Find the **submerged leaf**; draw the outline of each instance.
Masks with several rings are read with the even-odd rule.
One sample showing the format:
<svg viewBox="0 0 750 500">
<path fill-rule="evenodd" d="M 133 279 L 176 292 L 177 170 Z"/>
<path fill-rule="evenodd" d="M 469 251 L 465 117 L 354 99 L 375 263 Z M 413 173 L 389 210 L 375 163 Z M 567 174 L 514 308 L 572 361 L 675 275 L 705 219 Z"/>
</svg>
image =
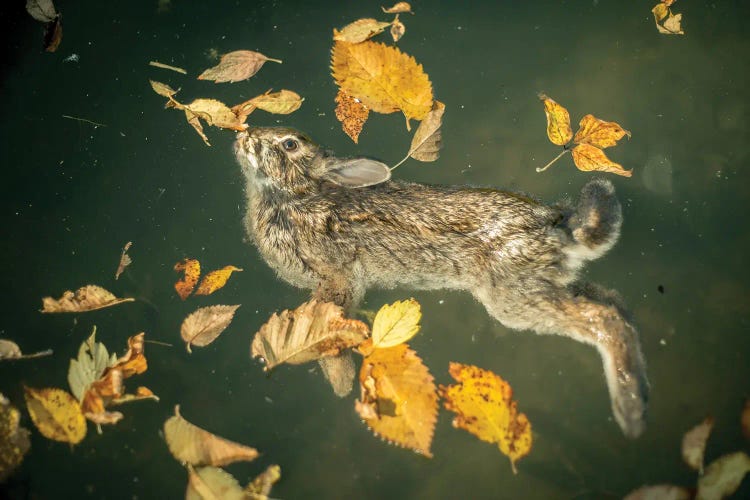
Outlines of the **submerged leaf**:
<svg viewBox="0 0 750 500">
<path fill-rule="evenodd" d="M 121 257 L 115 275 L 115 280 L 118 280 L 124 269 L 132 263 L 132 259 L 130 257 L 127 253 L 131 246 L 132 246 L 132 242 L 127 242 L 123 249 L 121 253 Z"/>
<path fill-rule="evenodd" d="M 547 134 L 550 141 L 554 144 L 562 146 L 566 145 L 571 139 L 573 135 L 572 129 L 570 123 L 570 117 L 568 111 L 562 106 L 550 98 L 545 93 L 540 93 L 538 97 L 543 101 L 547 120 Z"/>
<path fill-rule="evenodd" d="M 281 60 L 270 58 L 260 53 L 247 50 L 238 50 L 226 54 L 222 56 L 218 65 L 206 70 L 197 77 L 201 80 L 212 80 L 216 83 L 241 81 L 249 78 L 256 74 L 267 60 L 278 63 L 282 63 Z"/>
<path fill-rule="evenodd" d="M 335 99 L 337 103 L 335 110 L 335 116 L 341 122 L 343 131 L 356 143 L 363 127 L 369 116 L 369 109 L 357 99 L 351 96 L 340 88 Z"/>
<path fill-rule="evenodd" d="M 149 80 L 151 86 L 154 91 L 158 94 L 165 97 L 169 98 L 175 95 L 178 91 L 172 89 L 169 85 L 153 80 Z"/>
<path fill-rule="evenodd" d="M 714 424 L 714 418 L 709 416 L 704 421 L 693 428 L 684 435 L 682 441 L 682 446 L 681 450 L 683 459 L 687 465 L 703 474 L 703 466 L 704 454 L 707 440 L 710 434 Z"/>
<path fill-rule="evenodd" d="M 209 125 L 221 128 L 237 131 L 243 131 L 247 127 L 239 120 L 237 116 L 230 108 L 220 101 L 213 99 L 198 98 L 189 104 L 183 106 L 183 109 L 188 110 L 195 116 L 203 120 Z"/>
<path fill-rule="evenodd" d="M 195 292 L 195 295 L 207 295 L 211 294 L 225 286 L 226 283 L 233 272 L 240 272 L 244 269 L 229 265 L 221 269 L 213 271 L 205 275 L 198 288 Z"/>
<path fill-rule="evenodd" d="M 26 10 L 33 18 L 41 22 L 51 22 L 59 16 L 53 4 L 52 0 L 26 0 Z"/>
<path fill-rule="evenodd" d="M 333 34 L 333 40 L 354 43 L 361 43 L 383 32 L 391 23 L 378 21 L 370 18 L 364 18 L 356 21 L 346 26 L 340 31 L 334 29 Z"/>
<path fill-rule="evenodd" d="M 598 171 L 612 173 L 626 177 L 632 177 L 632 170 L 626 170 L 619 164 L 610 160 L 601 149 L 586 143 L 576 145 L 571 151 L 574 163 L 579 170 L 584 171 Z"/>
<path fill-rule="evenodd" d="M 184 272 L 184 277 L 175 283 L 174 287 L 181 299 L 185 300 L 192 292 L 199 279 L 201 270 L 199 261 L 198 260 L 186 258 L 174 265 L 174 270 L 177 272 Z"/>
<path fill-rule="evenodd" d="M 21 463 L 30 448 L 29 431 L 20 425 L 20 413 L 18 409 L 11 405 L 9 400 L 0 392 L 0 483 L 1 485 Z"/>
<path fill-rule="evenodd" d="M 674 14 L 670 13 L 667 19 L 661 24 L 657 24 L 657 28 L 659 32 L 663 34 L 667 34 L 684 35 L 684 32 L 681 27 L 682 13 Z"/>
<path fill-rule="evenodd" d="M 743 435 L 750 441 L 750 397 L 745 402 L 741 415 L 741 427 Z"/>
<path fill-rule="evenodd" d="M 42 435 L 49 439 L 77 445 L 86 435 L 86 421 L 77 400 L 67 392 L 61 389 L 53 388 L 36 389 L 24 386 L 26 405 L 33 422 Z"/>
<path fill-rule="evenodd" d="M 104 288 L 94 285 L 85 285 L 74 292 L 70 291 L 65 291 L 61 298 L 56 300 L 51 297 L 46 297 L 42 299 L 43 305 L 42 313 L 81 312 L 96 310 L 135 300 L 134 298 L 118 298 Z"/>
<path fill-rule="evenodd" d="M 213 342 L 230 324 L 236 311 L 241 305 L 216 305 L 198 309 L 185 318 L 181 327 L 181 337 L 185 341 L 188 352 L 191 352 L 191 345 L 203 347 Z"/>
<path fill-rule="evenodd" d="M 720 457 L 706 467 L 705 472 L 698 480 L 698 487 L 696 497 L 697 500 L 719 500 L 733 494 L 740 485 L 744 477 L 750 470 L 750 457 L 744 452 L 740 451 Z"/>
<path fill-rule="evenodd" d="M 391 24 L 390 33 L 394 43 L 399 41 L 404 35 L 406 30 L 405 25 L 399 20 L 398 15 Z"/>
</svg>

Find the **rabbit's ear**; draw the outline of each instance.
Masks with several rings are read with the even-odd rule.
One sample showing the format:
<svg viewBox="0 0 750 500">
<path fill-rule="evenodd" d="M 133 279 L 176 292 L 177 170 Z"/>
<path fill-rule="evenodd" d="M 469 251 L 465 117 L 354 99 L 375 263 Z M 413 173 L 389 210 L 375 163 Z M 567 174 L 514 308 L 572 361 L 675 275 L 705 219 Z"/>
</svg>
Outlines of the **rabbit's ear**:
<svg viewBox="0 0 750 500">
<path fill-rule="evenodd" d="M 346 158 L 342 159 L 330 159 L 326 172 L 322 178 L 344 187 L 359 188 L 379 184 L 389 180 L 391 176 L 389 167 L 383 163 L 378 161 L 366 158 Z"/>
</svg>

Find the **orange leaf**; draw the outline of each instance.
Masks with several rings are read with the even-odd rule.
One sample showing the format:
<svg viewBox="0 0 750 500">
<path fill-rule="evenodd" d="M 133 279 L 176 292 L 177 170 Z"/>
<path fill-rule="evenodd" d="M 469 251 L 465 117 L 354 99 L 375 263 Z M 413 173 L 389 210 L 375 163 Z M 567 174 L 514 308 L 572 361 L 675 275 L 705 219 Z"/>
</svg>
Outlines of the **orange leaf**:
<svg viewBox="0 0 750 500">
<path fill-rule="evenodd" d="M 206 70 L 197 77 L 201 80 L 212 80 L 216 83 L 227 82 L 235 82 L 247 79 L 257 73 L 266 61 L 281 63 L 283 62 L 277 59 L 269 58 L 262 54 L 257 52 L 246 50 L 233 51 L 222 56 L 219 64 Z"/>
<path fill-rule="evenodd" d="M 369 109 L 357 99 L 347 94 L 344 90 L 340 89 L 335 99 L 337 106 L 335 110 L 335 116 L 341 122 L 343 131 L 356 143 L 358 143 L 358 137 L 369 115 Z"/>
<path fill-rule="evenodd" d="M 547 131 L 548 137 L 553 144 L 563 146 L 569 142 L 573 136 L 573 134 L 570 123 L 570 117 L 568 111 L 563 107 L 543 93 L 540 93 L 538 97 L 543 101 L 547 120 Z"/>
<path fill-rule="evenodd" d="M 119 358 L 116 364 L 110 367 L 122 370 L 124 378 L 128 378 L 133 375 L 142 373 L 147 370 L 147 362 L 144 353 L 144 343 L 145 333 L 142 332 L 128 338 L 128 350 L 123 356 Z"/>
<path fill-rule="evenodd" d="M 607 122 L 599 119 L 590 114 L 586 114 L 579 122 L 579 129 L 572 140 L 577 144 L 589 144 L 601 148 L 606 148 L 616 145 L 618 140 L 627 135 L 630 139 L 631 133 L 623 128 L 618 124 L 614 122 Z"/>
<path fill-rule="evenodd" d="M 439 392 L 443 396 L 445 408 L 458 414 L 453 420 L 453 426 L 464 429 L 485 441 L 498 444 L 501 452 L 510 458 L 514 474 L 516 473 L 515 462 L 530 452 L 532 444 L 531 425 L 526 416 L 517 412 L 516 402 L 512 401 L 512 390 L 509 384 L 493 372 L 481 369 L 475 366 L 450 362 L 449 373 L 459 384 L 448 386 L 440 386 Z"/>
<path fill-rule="evenodd" d="M 355 410 L 375 434 L 392 443 L 412 450 L 427 457 L 432 457 L 430 449 L 437 417 L 437 396 L 433 377 L 414 351 L 410 350 L 406 344 L 401 344 L 394 347 L 373 350 L 372 354 L 364 358 L 359 376 L 361 394 L 360 399 L 355 404 Z"/>
<path fill-rule="evenodd" d="M 409 13 L 413 14 L 410 3 L 401 1 L 403 2 L 398 2 L 389 8 L 381 7 L 384 13 L 392 14 L 405 13 Z"/>
<path fill-rule="evenodd" d="M 174 287 L 181 299 L 184 300 L 191 294 L 197 283 L 200 275 L 200 264 L 198 260 L 186 258 L 174 265 L 174 270 L 177 272 L 184 272 L 184 278 L 175 283 Z"/>
<path fill-rule="evenodd" d="M 626 170 L 619 164 L 610 160 L 601 149 L 586 143 L 575 146 L 571 151 L 573 160 L 577 168 L 582 171 L 598 171 L 612 173 L 626 177 L 632 177 L 632 170 Z"/>
<path fill-rule="evenodd" d="M 195 295 L 208 295 L 222 288 L 226 283 L 233 272 L 238 271 L 243 271 L 243 269 L 229 265 L 221 269 L 213 271 L 204 276 L 198 288 L 195 292 Z"/>
</svg>

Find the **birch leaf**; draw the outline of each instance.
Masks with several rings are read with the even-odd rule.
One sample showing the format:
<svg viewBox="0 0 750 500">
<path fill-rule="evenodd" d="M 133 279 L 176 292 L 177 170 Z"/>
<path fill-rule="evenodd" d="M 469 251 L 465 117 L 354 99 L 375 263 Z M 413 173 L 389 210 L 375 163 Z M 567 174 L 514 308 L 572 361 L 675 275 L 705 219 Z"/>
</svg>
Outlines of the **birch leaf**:
<svg viewBox="0 0 750 500">
<path fill-rule="evenodd" d="M 43 436 L 52 440 L 69 443 L 75 445 L 82 441 L 86 434 L 86 421 L 77 400 L 67 392 L 61 389 L 54 388 L 36 389 L 24 386 L 26 405 L 33 422 Z"/>
<path fill-rule="evenodd" d="M 194 115 L 203 120 L 208 124 L 216 127 L 238 131 L 243 131 L 246 127 L 238 118 L 237 116 L 230 108 L 220 101 L 213 99 L 198 98 L 189 104 L 183 106 L 183 109 L 188 110 Z"/>
<path fill-rule="evenodd" d="M 212 80 L 216 83 L 241 81 L 250 78 L 258 72 L 265 62 L 270 61 L 282 64 L 281 60 L 270 58 L 260 53 L 247 50 L 239 50 L 228 53 L 222 56 L 218 65 L 208 69 L 201 73 L 197 78 L 201 80 Z"/>
<path fill-rule="evenodd" d="M 734 453 L 722 456 L 707 466 L 704 473 L 698 480 L 698 485 L 696 497 L 697 500 L 718 500 L 732 495 L 740 485 L 744 477 L 750 470 L 750 457 L 744 452 L 740 451 Z"/>
<path fill-rule="evenodd" d="M 42 313 L 82 312 L 100 309 L 135 300 L 134 298 L 118 298 L 104 288 L 94 285 L 87 285 L 80 288 L 74 292 L 70 291 L 65 291 L 60 299 L 54 299 L 51 297 L 46 297 L 42 299 L 43 305 Z"/>
<path fill-rule="evenodd" d="M 343 131 L 356 143 L 363 127 L 369 116 L 369 109 L 357 99 L 351 96 L 340 88 L 335 99 L 337 103 L 335 110 L 335 116 L 341 122 Z"/>
<path fill-rule="evenodd" d="M 213 271 L 205 275 L 200 284 L 195 292 L 195 295 L 209 295 L 224 287 L 233 272 L 241 272 L 243 269 L 230 265 L 221 269 Z"/>
<path fill-rule="evenodd" d="M 68 382 L 73 395 L 80 401 L 82 401 L 85 391 L 92 383 L 100 378 L 108 367 L 116 363 L 118 359 L 114 355 L 110 357 L 106 347 L 101 343 L 95 341 L 96 327 L 94 326 L 92 333 L 79 347 L 77 359 L 71 359 L 68 372 Z"/>
<path fill-rule="evenodd" d="M 189 480 L 185 496 L 185 500 L 248 500 L 239 483 L 232 475 L 222 469 L 210 466 L 202 467 L 196 469 L 188 465 Z"/>
<path fill-rule="evenodd" d="M 333 34 L 333 40 L 354 43 L 354 44 L 363 42 L 383 32 L 391 23 L 378 21 L 369 17 L 364 19 L 360 19 L 346 26 L 340 31 L 334 29 Z"/>
<path fill-rule="evenodd" d="M 198 309 L 185 318 L 181 327 L 181 334 L 182 338 L 186 343 L 187 351 L 191 352 L 191 345 L 201 346 L 202 347 L 210 344 L 228 327 L 232 320 L 236 310 L 241 306 L 239 305 L 216 305 Z"/>
<path fill-rule="evenodd" d="M 610 160 L 600 148 L 587 144 L 577 144 L 571 151 L 573 160 L 577 168 L 582 171 L 596 171 L 612 173 L 626 177 L 632 177 L 632 170 L 626 170 L 619 164 Z"/>
<path fill-rule="evenodd" d="M 419 323 L 421 319 L 421 307 L 417 301 L 412 298 L 404 301 L 397 301 L 390 305 L 383 305 L 378 312 L 374 320 L 372 330 L 372 343 L 374 348 L 386 348 L 395 346 L 409 341 L 418 332 L 420 327 Z"/>
<path fill-rule="evenodd" d="M 411 142 L 408 155 L 416 160 L 426 162 L 434 161 L 438 159 L 440 149 L 442 145 L 442 140 L 440 127 L 442 126 L 442 118 L 445 108 L 444 104 L 436 100 L 431 111 L 426 116 L 417 129 Z"/>
<path fill-rule="evenodd" d="M 568 111 L 563 107 L 543 93 L 539 93 L 539 99 L 543 101 L 547 120 L 547 134 L 550 141 L 554 144 L 562 146 L 566 145 L 571 139 L 573 135 L 572 129 L 570 123 L 570 117 Z"/>
<path fill-rule="evenodd" d="M 683 459 L 687 465 L 703 474 L 703 466 L 704 454 L 707 440 L 710 434 L 714 424 L 714 418 L 709 416 L 702 422 L 683 435 L 681 451 Z"/>
</svg>

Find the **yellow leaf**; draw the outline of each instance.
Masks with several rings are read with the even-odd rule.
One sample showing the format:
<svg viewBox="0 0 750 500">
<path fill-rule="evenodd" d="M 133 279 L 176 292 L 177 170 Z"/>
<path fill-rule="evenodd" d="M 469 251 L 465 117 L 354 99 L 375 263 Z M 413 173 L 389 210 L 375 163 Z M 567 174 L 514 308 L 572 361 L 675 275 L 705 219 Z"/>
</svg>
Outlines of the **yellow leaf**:
<svg viewBox="0 0 750 500">
<path fill-rule="evenodd" d="M 594 146 L 585 143 L 576 145 L 571 151 L 574 163 L 579 170 L 586 171 L 596 171 L 612 173 L 626 177 L 632 177 L 632 170 L 626 170 L 619 164 L 614 162 L 607 158 L 604 152 L 600 149 Z"/>
<path fill-rule="evenodd" d="M 240 272 L 244 270 L 230 265 L 221 269 L 213 271 L 205 275 L 194 295 L 208 295 L 222 288 L 226 283 L 233 272 Z"/>
<path fill-rule="evenodd" d="M 668 15 L 669 11 L 668 6 L 663 3 L 660 3 L 653 7 L 652 12 L 654 16 L 655 20 L 657 24 L 663 20 Z"/>
<path fill-rule="evenodd" d="M 590 114 L 586 114 L 579 123 L 579 129 L 572 140 L 577 144 L 586 143 L 601 148 L 606 148 L 616 145 L 618 140 L 627 135 L 629 139 L 632 133 L 622 128 L 618 123 L 604 121 L 597 118 Z"/>
<path fill-rule="evenodd" d="M 705 468 L 705 473 L 698 478 L 696 500 L 719 500 L 731 496 L 739 487 L 744 477 L 750 470 L 750 457 L 743 450 L 725 455 L 715 460 Z"/>
<path fill-rule="evenodd" d="M 218 100 L 212 99 L 199 98 L 184 106 L 184 110 L 189 110 L 192 114 L 203 120 L 208 124 L 216 127 L 238 131 L 243 131 L 246 127 L 238 118 L 236 114 L 227 106 Z"/>
<path fill-rule="evenodd" d="M 79 312 L 90 311 L 104 308 L 127 302 L 131 302 L 135 300 L 134 298 L 118 298 L 104 288 L 94 285 L 85 285 L 74 292 L 70 291 L 65 291 L 61 298 L 56 300 L 51 297 L 46 297 L 42 299 L 43 305 L 42 313 Z"/>
<path fill-rule="evenodd" d="M 226 54 L 222 56 L 219 64 L 206 70 L 197 77 L 199 80 L 212 80 L 216 83 L 227 82 L 235 82 L 247 79 L 251 77 L 259 71 L 266 61 L 270 61 L 282 64 L 281 60 L 270 58 L 260 53 L 247 50 L 238 50 Z"/>
<path fill-rule="evenodd" d="M 175 283 L 174 287 L 181 299 L 185 300 L 192 292 L 199 279 L 201 270 L 199 260 L 186 258 L 175 264 L 174 269 L 177 272 L 184 272 L 184 277 Z"/>
<path fill-rule="evenodd" d="M 355 410 L 375 434 L 392 443 L 412 450 L 427 457 L 432 457 L 430 449 L 437 417 L 437 397 L 433 378 L 419 357 L 405 343 L 391 348 L 376 349 L 368 356 L 364 358 L 359 375 L 361 397 L 355 404 Z"/>
<path fill-rule="evenodd" d="M 340 31 L 334 29 L 333 34 L 333 40 L 354 43 L 360 43 L 369 39 L 384 31 L 391 23 L 378 21 L 370 18 L 364 18 L 356 21 L 346 26 Z"/>
<path fill-rule="evenodd" d="M 404 301 L 397 301 L 390 305 L 383 305 L 378 312 L 374 320 L 372 330 L 372 339 L 373 347 L 378 348 L 386 348 L 395 346 L 407 342 L 418 332 L 420 327 L 419 322 L 421 319 L 421 309 L 419 303 L 412 298 Z"/>
<path fill-rule="evenodd" d="M 78 401 L 69 393 L 61 389 L 55 388 L 36 389 L 24 386 L 26 405 L 33 422 L 42 435 L 49 439 L 73 444 L 77 444 L 82 441 L 86 434 L 86 421 Z"/>
<path fill-rule="evenodd" d="M 11 405 L 9 400 L 0 393 L 0 484 L 2 484 L 21 463 L 24 457 L 30 448 L 29 431 L 19 425 L 20 421 L 20 413 L 18 409 Z"/>
<path fill-rule="evenodd" d="M 271 93 L 267 93 L 256 97 L 247 102 L 255 107 L 270 113 L 279 114 L 289 114 L 299 109 L 304 99 L 300 97 L 297 93 L 282 88 L 279 92 Z"/>
<path fill-rule="evenodd" d="M 384 13 L 392 14 L 405 13 L 413 13 L 410 4 L 407 2 L 398 2 L 389 8 L 381 7 Z"/>
<path fill-rule="evenodd" d="M 414 58 L 401 52 L 397 48 L 369 41 L 358 44 L 343 42 L 335 42 L 332 55 L 332 74 L 337 85 L 348 94 L 358 99 L 371 110 L 380 113 L 390 113 L 401 110 L 406 117 L 408 129 L 410 119 L 422 120 L 432 108 L 433 97 L 431 84 L 421 65 L 416 62 Z"/>
<path fill-rule="evenodd" d="M 241 305 L 216 305 L 198 309 L 185 318 L 181 326 L 181 337 L 186 343 L 187 351 L 191 353 L 191 345 L 203 347 L 213 342 L 230 324 L 236 311 Z"/>
<path fill-rule="evenodd" d="M 356 143 L 363 127 L 369 116 L 369 109 L 365 106 L 357 99 L 351 96 L 344 91 L 340 89 L 335 99 L 337 106 L 335 110 L 336 118 L 341 122 L 343 131 Z"/>
<path fill-rule="evenodd" d="M 152 88 L 157 94 L 170 98 L 178 92 L 173 89 L 168 85 L 157 81 L 149 80 Z"/>
<path fill-rule="evenodd" d="M 530 452 L 532 444 L 531 424 L 523 413 L 518 413 L 515 401 L 512 401 L 512 390 L 509 384 L 493 372 L 481 369 L 475 366 L 450 362 L 449 373 L 459 384 L 448 386 L 440 386 L 439 390 L 447 409 L 458 414 L 453 420 L 453 426 L 464 429 L 486 442 L 498 444 L 501 452 L 510 458 L 514 474 L 516 473 L 515 462 Z"/>
<path fill-rule="evenodd" d="M 547 135 L 551 142 L 557 145 L 564 146 L 572 139 L 573 135 L 570 123 L 570 117 L 568 111 L 563 107 L 543 93 L 539 93 L 539 99 L 543 101 L 547 120 Z"/>
<path fill-rule="evenodd" d="M 681 25 L 682 14 L 674 14 L 670 13 L 667 19 L 661 24 L 657 24 L 657 28 L 660 33 L 665 34 L 671 34 L 684 35 L 684 31 L 682 30 Z"/>
<path fill-rule="evenodd" d="M 175 408 L 175 416 L 169 418 L 164 425 L 164 435 L 171 454 L 181 462 L 196 466 L 204 465 L 221 466 L 240 461 L 252 461 L 258 456 L 258 452 L 253 448 L 224 439 L 198 427 L 184 419 L 180 414 L 178 404 Z"/>
</svg>

